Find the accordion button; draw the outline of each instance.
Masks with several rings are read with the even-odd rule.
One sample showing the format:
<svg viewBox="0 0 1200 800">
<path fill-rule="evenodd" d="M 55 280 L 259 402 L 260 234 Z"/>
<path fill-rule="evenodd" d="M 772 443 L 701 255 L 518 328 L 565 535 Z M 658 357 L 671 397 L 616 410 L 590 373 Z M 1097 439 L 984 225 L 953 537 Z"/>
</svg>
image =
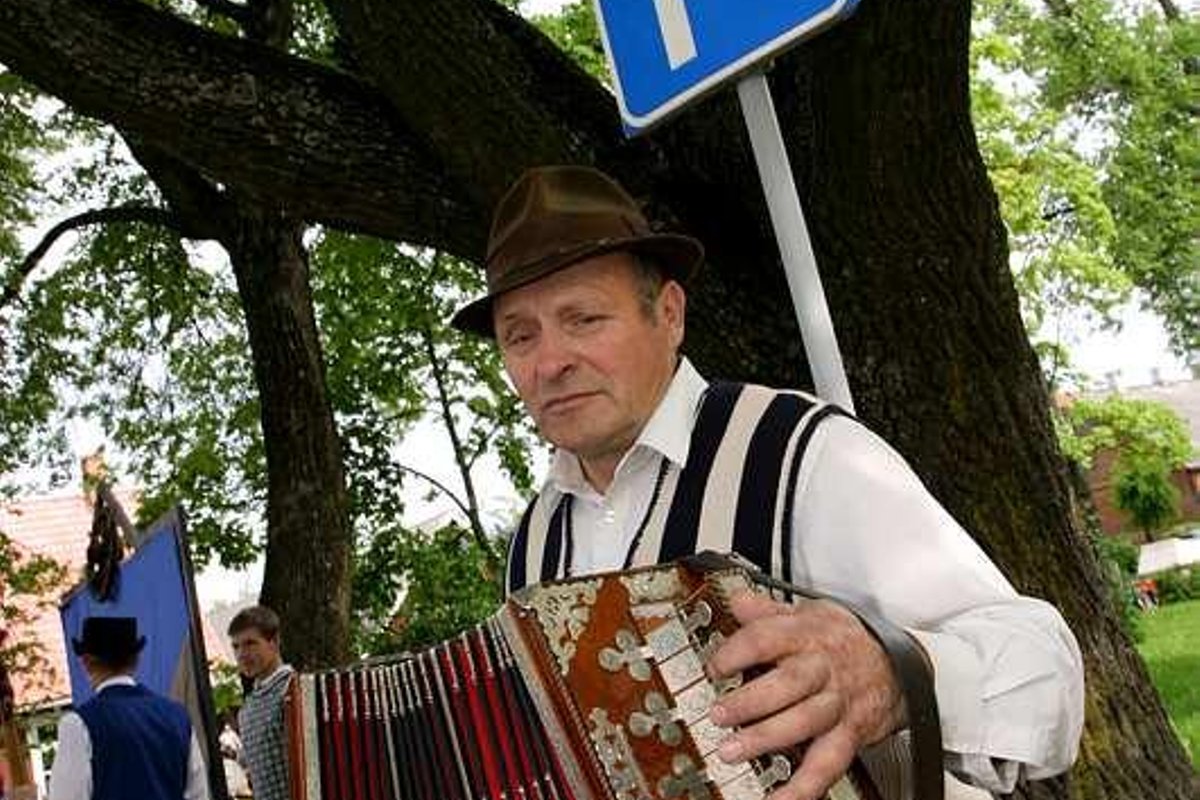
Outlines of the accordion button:
<svg viewBox="0 0 1200 800">
<path fill-rule="evenodd" d="M 752 772 L 748 772 L 728 784 L 720 786 L 719 790 L 723 800 L 760 800 L 766 795 L 756 775 Z"/>
<path fill-rule="evenodd" d="M 678 620 L 672 620 L 661 625 L 646 634 L 646 640 L 655 660 L 661 663 L 689 646 L 688 632 Z"/>
<path fill-rule="evenodd" d="M 688 730 L 700 754 L 705 757 L 715 752 L 725 738 L 729 735 L 730 731 L 715 725 L 705 716 L 688 725 Z"/>
<path fill-rule="evenodd" d="M 755 776 L 751 765 L 748 761 L 735 764 L 727 764 L 714 754 L 705 760 L 705 768 L 708 778 L 719 787 L 723 787 L 746 775 Z"/>
<path fill-rule="evenodd" d="M 663 662 L 659 666 L 660 674 L 672 695 L 677 695 L 685 688 L 701 680 L 705 677 L 702 663 L 698 655 L 690 649 L 686 649 Z"/>
</svg>

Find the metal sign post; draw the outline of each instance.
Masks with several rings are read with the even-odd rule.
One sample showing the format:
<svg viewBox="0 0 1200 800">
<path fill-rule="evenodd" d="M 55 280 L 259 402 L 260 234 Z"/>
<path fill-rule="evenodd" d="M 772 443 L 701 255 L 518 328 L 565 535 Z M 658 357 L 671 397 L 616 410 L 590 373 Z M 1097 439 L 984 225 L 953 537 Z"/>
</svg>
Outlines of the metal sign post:
<svg viewBox="0 0 1200 800">
<path fill-rule="evenodd" d="M 781 51 L 850 15 L 859 0 L 598 0 L 593 0 L 626 133 L 635 136 L 730 79 L 739 78 L 739 94 L 817 393 L 852 412 L 849 388 L 766 78 L 760 71 L 746 76 L 749 70 Z"/>
<path fill-rule="evenodd" d="M 740 80 L 737 87 L 741 106 L 765 195 L 817 394 L 850 412 L 854 411 L 849 387 L 790 164 L 766 76 L 762 73 L 756 73 Z"/>
</svg>

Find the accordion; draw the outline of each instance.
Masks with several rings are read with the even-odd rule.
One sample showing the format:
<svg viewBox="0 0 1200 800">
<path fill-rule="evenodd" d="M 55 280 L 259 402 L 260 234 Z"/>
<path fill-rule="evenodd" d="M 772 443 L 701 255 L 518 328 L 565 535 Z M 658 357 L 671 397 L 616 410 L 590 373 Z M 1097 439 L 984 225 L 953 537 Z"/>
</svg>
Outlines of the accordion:
<svg viewBox="0 0 1200 800">
<path fill-rule="evenodd" d="M 703 671 L 707 655 L 739 626 L 726 607 L 734 592 L 753 590 L 793 595 L 800 590 L 767 578 L 739 560 L 706 552 L 671 564 L 538 584 L 515 594 L 484 624 L 424 651 L 344 669 L 299 675 L 290 688 L 285 712 L 292 800 L 761 800 L 790 778 L 803 748 L 729 765 L 714 752 L 729 731 L 709 722 L 706 711 L 718 697 L 752 675 L 712 682 Z M 905 634 L 855 611 L 888 651 L 908 704 L 910 727 L 858 755 L 846 775 L 828 791 L 829 800 L 942 800 L 941 744 L 931 678 L 922 657 Z"/>
</svg>

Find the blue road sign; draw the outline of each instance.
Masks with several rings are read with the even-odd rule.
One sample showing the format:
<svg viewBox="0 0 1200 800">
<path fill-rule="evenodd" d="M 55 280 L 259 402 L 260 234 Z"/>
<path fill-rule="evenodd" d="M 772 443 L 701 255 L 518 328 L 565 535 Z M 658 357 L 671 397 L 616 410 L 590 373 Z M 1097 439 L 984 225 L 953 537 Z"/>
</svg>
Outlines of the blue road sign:
<svg viewBox="0 0 1200 800">
<path fill-rule="evenodd" d="M 851 13 L 859 0 L 594 0 L 623 120 L 632 133 L 646 128 L 722 82 L 805 37 L 810 36 Z"/>
</svg>

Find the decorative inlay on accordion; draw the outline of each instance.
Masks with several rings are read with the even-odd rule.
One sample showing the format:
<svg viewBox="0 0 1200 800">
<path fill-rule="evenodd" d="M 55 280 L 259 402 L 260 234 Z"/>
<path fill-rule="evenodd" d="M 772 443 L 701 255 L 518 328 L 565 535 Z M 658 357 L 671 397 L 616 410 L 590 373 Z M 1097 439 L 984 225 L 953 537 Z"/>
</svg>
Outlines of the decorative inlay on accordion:
<svg viewBox="0 0 1200 800">
<path fill-rule="evenodd" d="M 287 711 L 292 795 L 295 800 L 759 800 L 790 778 L 800 752 L 780 753 L 736 765 L 725 764 L 715 752 L 728 731 L 710 723 L 706 714 L 716 697 L 740 684 L 740 677 L 714 683 L 703 671 L 707 655 L 739 625 L 725 606 L 732 593 L 755 588 L 752 571 L 721 558 L 718 570 L 690 558 L 679 563 L 541 584 L 517 593 L 485 624 L 427 650 L 384 663 L 299 676 L 292 687 Z M 829 791 L 830 800 L 904 800 L 913 795 L 908 749 L 899 735 L 857 758 L 845 778 Z"/>
</svg>

